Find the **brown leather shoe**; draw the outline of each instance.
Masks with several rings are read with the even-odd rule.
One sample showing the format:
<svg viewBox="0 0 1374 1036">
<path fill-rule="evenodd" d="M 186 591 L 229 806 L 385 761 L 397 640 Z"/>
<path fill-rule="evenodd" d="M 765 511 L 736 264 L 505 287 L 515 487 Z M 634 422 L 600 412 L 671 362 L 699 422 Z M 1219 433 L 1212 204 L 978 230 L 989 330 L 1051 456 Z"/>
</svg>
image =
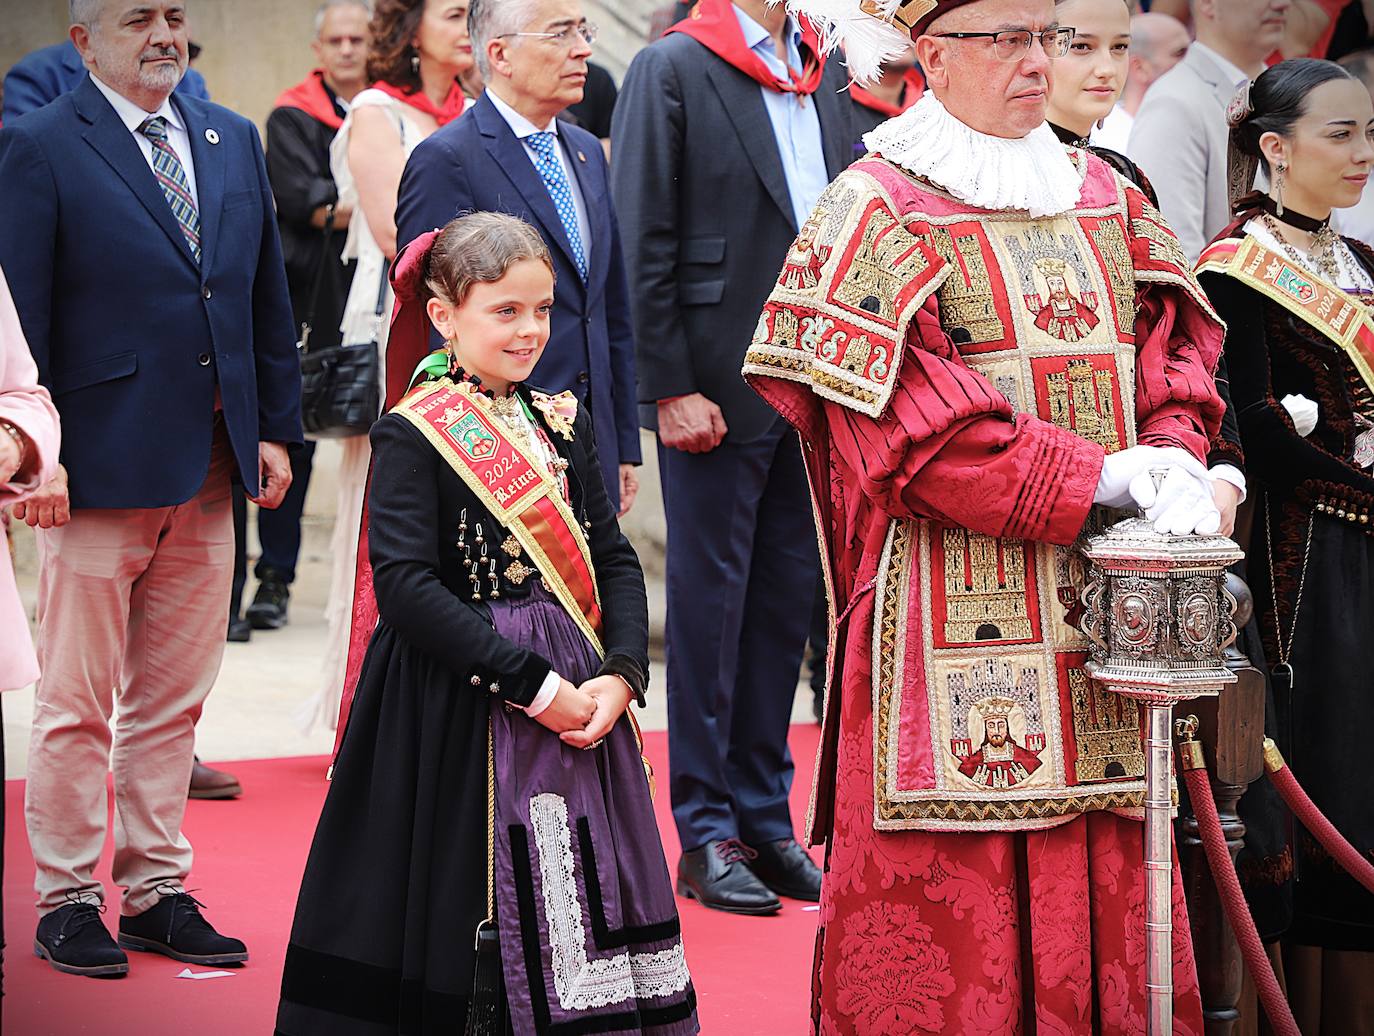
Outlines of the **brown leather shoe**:
<svg viewBox="0 0 1374 1036">
<path fill-rule="evenodd" d="M 209 800 L 232 799 L 242 795 L 242 789 L 238 779 L 228 772 L 213 769 L 205 765 L 196 756 L 189 788 L 188 798 Z"/>
</svg>

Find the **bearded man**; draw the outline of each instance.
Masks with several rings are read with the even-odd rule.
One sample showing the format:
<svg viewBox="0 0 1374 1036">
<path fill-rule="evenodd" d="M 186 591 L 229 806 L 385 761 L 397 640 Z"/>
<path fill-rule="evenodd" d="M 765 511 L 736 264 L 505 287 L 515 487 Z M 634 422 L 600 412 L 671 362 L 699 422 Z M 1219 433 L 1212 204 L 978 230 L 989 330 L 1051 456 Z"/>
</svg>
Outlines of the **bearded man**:
<svg viewBox="0 0 1374 1036">
<path fill-rule="evenodd" d="M 246 962 L 245 943 L 214 930 L 185 886 L 194 853 L 181 829 L 193 764 L 195 723 L 221 666 L 233 567 L 232 493 L 245 492 L 267 509 L 278 507 L 293 480 L 287 446 L 301 442 L 300 379 L 288 289 L 263 151 L 254 124 L 225 108 L 173 94 L 188 63 L 188 16 L 183 0 L 70 0 L 71 35 L 89 74 L 72 92 L 6 126 L 0 140 L 0 260 L 42 383 L 50 389 L 62 422 L 63 442 L 57 474 L 15 511 L 38 530 L 38 679 L 25 804 L 39 915 L 33 950 L 60 972 L 96 977 L 128 974 L 127 948 L 206 967 Z M 96 873 L 109 828 L 108 774 L 114 779 L 113 881 L 122 888 L 117 946 L 101 919 L 106 891 Z"/>
<path fill-rule="evenodd" d="M 1142 839 L 1143 757 L 1137 706 L 1100 690 L 1083 673 L 1088 643 L 1071 622 L 1082 570 L 1071 545 L 1110 519 L 1106 509 L 1139 505 L 1162 531 L 1215 532 L 1220 522 L 1203 458 L 1223 412 L 1212 380 L 1224 330 L 1196 283 L 1174 235 L 1142 193 L 1089 153 L 1059 144 L 1044 120 L 1052 69 L 1074 32 L 1057 24 L 1052 0 L 853 0 L 789 0 L 789 9 L 813 17 L 862 81 L 913 40 L 930 89 L 918 102 L 865 137 L 870 154 L 830 184 L 800 235 L 761 317 L 743 371 L 757 391 L 800 431 L 822 538 L 831 612 L 832 665 L 809 837 L 828 842 L 815 965 L 813 1029 L 821 1033 L 1144 1032 L 1145 1012 Z M 1175 1032 L 1201 1034 L 1201 1010 L 1180 887 L 1175 874 Z M 1080 300 L 1073 332 L 1037 316 L 1058 296 Z M 1149 469 L 1169 471 L 1157 491 Z"/>
</svg>

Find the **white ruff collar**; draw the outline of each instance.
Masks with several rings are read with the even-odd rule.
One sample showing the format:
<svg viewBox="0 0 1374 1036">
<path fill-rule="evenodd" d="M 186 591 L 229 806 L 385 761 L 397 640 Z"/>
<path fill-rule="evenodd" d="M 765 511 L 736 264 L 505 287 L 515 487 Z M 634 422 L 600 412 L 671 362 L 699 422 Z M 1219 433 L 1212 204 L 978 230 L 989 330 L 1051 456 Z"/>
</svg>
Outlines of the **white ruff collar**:
<svg viewBox="0 0 1374 1036">
<path fill-rule="evenodd" d="M 1043 123 L 1023 138 L 1011 139 L 979 133 L 952 116 L 932 92 L 926 92 L 909 110 L 886 121 L 862 138 L 866 147 L 916 175 L 935 183 L 960 201 L 985 210 L 1025 210 L 1033 217 L 1052 216 L 1072 209 L 1078 204 L 1084 174 L 1077 168 L 1049 125 Z"/>
</svg>

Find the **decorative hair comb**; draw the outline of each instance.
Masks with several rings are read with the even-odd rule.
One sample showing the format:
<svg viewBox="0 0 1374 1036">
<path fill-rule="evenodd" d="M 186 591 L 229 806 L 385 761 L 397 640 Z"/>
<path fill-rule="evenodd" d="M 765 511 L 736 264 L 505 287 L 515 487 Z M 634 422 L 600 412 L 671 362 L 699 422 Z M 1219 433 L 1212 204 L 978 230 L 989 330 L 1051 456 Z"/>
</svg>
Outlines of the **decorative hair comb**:
<svg viewBox="0 0 1374 1036">
<path fill-rule="evenodd" d="M 1251 81 L 1247 78 L 1241 87 L 1240 86 L 1226 108 L 1226 118 L 1228 126 L 1233 129 L 1239 126 L 1253 111 L 1253 106 L 1251 100 Z"/>
</svg>

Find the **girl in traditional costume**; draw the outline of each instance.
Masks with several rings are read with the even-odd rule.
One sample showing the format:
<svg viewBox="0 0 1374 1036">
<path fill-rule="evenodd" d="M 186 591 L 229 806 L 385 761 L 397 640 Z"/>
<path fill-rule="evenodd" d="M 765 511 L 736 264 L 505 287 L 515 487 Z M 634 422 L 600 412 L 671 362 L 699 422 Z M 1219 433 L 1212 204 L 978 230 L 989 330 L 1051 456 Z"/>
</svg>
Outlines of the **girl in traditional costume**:
<svg viewBox="0 0 1374 1036">
<path fill-rule="evenodd" d="M 651 1033 L 675 1036 L 699 1031 L 678 919 L 628 702 L 642 699 L 647 679 L 647 606 L 642 571 L 604 490 L 589 418 L 568 392 L 553 397 L 523 384 L 547 343 L 554 277 L 547 250 L 535 230 L 510 216 L 480 212 L 417 239 L 397 258 L 392 356 L 415 355 L 433 322 L 448 344 L 420 365 L 419 385 L 374 426 L 367 534 L 371 565 L 355 603 L 355 629 L 371 634 L 329 791 L 306 869 L 287 955 L 277 1029 L 282 1036 L 458 1033 Z"/>
<path fill-rule="evenodd" d="M 1247 188 L 1263 164 L 1270 188 L 1239 200 L 1237 220 L 1201 255 L 1198 278 L 1228 326 L 1225 350 L 1256 509 L 1247 568 L 1278 707 L 1278 743 L 1294 775 L 1347 839 L 1363 854 L 1374 850 L 1374 803 L 1360 781 L 1374 710 L 1369 674 L 1374 670 L 1374 378 L 1374 255 L 1363 244 L 1337 236 L 1329 226 L 1331 210 L 1358 202 L 1374 160 L 1374 108 L 1364 87 L 1336 64 L 1298 58 L 1268 68 L 1230 107 L 1233 187 Z M 1294 841 L 1294 921 L 1284 940 L 1288 990 L 1302 1031 L 1371 1032 L 1374 1009 L 1374 897 L 1340 869 L 1301 828 Z"/>
</svg>

